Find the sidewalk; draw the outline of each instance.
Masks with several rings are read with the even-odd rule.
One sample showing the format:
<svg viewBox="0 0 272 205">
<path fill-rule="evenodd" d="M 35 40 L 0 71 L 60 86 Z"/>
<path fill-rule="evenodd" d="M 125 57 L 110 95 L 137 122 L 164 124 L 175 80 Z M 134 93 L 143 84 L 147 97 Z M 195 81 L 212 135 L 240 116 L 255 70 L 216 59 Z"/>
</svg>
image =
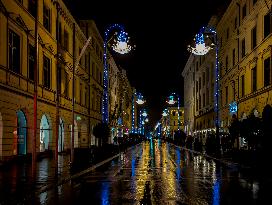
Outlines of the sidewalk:
<svg viewBox="0 0 272 205">
<path fill-rule="evenodd" d="M 67 154 L 60 154 L 58 162 L 58 178 L 55 177 L 55 162 L 53 157 L 48 157 L 38 160 L 36 166 L 36 174 L 35 181 L 33 184 L 32 171 L 32 167 L 31 160 L 22 158 L 0 167 L 0 204 L 13 204 L 9 203 L 19 198 L 23 200 L 31 193 L 36 192 L 43 189 L 48 186 L 52 186 L 65 178 L 70 177 L 70 168 L 69 164 L 70 160 L 70 156 Z"/>
<path fill-rule="evenodd" d="M 96 156 L 94 161 L 92 163 L 81 161 L 77 163 L 82 162 L 85 166 L 76 167 L 75 171 L 71 172 L 70 165 L 70 154 L 58 154 L 58 175 L 56 178 L 55 169 L 55 161 L 53 156 L 49 157 L 43 158 L 37 161 L 36 168 L 36 175 L 34 183 L 32 183 L 32 168 L 31 159 L 26 160 L 22 158 L 21 160 L 17 160 L 6 165 L 0 167 L 0 204 L 18 204 L 18 202 L 28 201 L 33 195 L 38 195 L 46 191 L 68 182 L 89 172 L 119 156 L 121 152 L 100 156 Z M 128 148 L 128 150 L 134 147 L 139 145 L 135 145 Z"/>
</svg>

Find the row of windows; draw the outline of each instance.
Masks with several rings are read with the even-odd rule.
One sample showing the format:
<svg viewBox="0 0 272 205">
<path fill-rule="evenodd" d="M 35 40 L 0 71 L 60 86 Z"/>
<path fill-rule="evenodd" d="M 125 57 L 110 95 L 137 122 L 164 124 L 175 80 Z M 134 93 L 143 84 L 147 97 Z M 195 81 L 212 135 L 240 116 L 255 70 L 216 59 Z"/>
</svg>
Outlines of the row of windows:
<svg viewBox="0 0 272 205">
<path fill-rule="evenodd" d="M 249 12 L 247 12 L 248 10 L 247 2 L 244 2 L 246 3 L 242 5 L 241 9 L 240 13 L 241 11 L 241 20 L 242 20 L 247 16 Z M 233 26 L 234 30 L 236 30 L 238 26 L 238 16 L 235 16 L 233 23 L 234 24 Z M 229 38 L 230 29 L 229 26 L 226 30 L 226 40 L 230 39 Z M 257 0 L 252 0 L 252 7 L 256 4 Z M 222 36 L 220 40 L 220 44 L 222 47 L 223 40 Z M 265 28 L 266 27 L 266 23 L 268 22 L 263 23 L 265 24 Z M 267 36 L 265 33 L 264 38 Z"/>
<path fill-rule="evenodd" d="M 203 106 L 203 108 L 206 106 L 211 105 L 209 104 L 213 102 L 213 93 L 209 91 L 211 90 L 207 89 L 206 88 L 206 93 L 203 93 L 202 96 L 200 94 L 199 97 L 194 98 L 196 99 L 196 111 L 200 110 Z"/>
<path fill-rule="evenodd" d="M 181 123 L 180 121 L 180 124 L 178 124 L 179 122 L 177 121 L 173 121 L 173 126 L 179 126 L 177 125 L 183 126 L 184 125 L 182 121 Z"/>
<path fill-rule="evenodd" d="M 266 14 L 264 18 L 264 38 L 266 38 L 272 31 L 271 22 L 272 24 L 271 18 L 269 14 Z M 257 45 L 257 26 L 255 25 L 256 26 L 251 29 L 251 49 L 252 51 Z M 241 41 L 241 55 L 242 59 L 246 54 L 246 49 L 247 51 L 250 47 L 246 45 L 246 41 L 244 37 Z M 232 66 L 235 66 L 236 60 L 236 52 L 235 47 L 232 51 Z M 230 56 L 226 55 L 225 60 L 225 72 L 226 72 L 230 69 L 229 65 L 229 57 Z M 222 66 L 222 63 L 221 64 Z M 222 70 L 221 71 L 222 73 Z"/>
<path fill-rule="evenodd" d="M 205 72 L 202 73 L 202 77 L 199 77 L 199 79 L 196 83 L 195 88 L 196 86 L 196 92 L 200 91 L 202 87 L 204 88 L 209 83 L 210 79 L 213 79 L 214 73 L 214 66 L 212 62 L 210 65 L 210 67 L 207 67 Z M 194 78 L 195 72 L 193 75 L 193 81 L 195 77 Z"/>
<path fill-rule="evenodd" d="M 200 70 L 199 69 L 199 68 L 205 60 L 205 55 L 201 56 L 199 56 L 197 61 L 196 62 L 196 71 Z"/>
<path fill-rule="evenodd" d="M 271 57 L 269 57 L 265 59 L 263 65 L 263 77 L 264 81 L 263 82 L 263 86 L 266 87 L 272 84 L 272 74 Z M 258 86 L 257 73 L 257 66 L 256 66 L 251 69 L 251 92 L 253 92 L 257 91 Z M 242 98 L 245 94 L 245 75 L 242 75 L 240 78 L 240 94 Z M 229 102 L 229 86 L 226 86 L 225 89 L 225 104 L 227 105 Z M 232 87 L 232 101 L 236 100 L 235 99 L 235 84 L 236 83 L 232 82 L 233 83 L 231 87 Z M 221 103 L 222 101 L 222 91 L 221 93 Z"/>
<path fill-rule="evenodd" d="M 205 118 L 203 121 L 202 123 L 202 121 L 198 122 L 196 122 L 196 128 L 197 130 L 202 129 L 209 128 L 214 126 L 214 116 L 213 119 L 207 119 L 207 122 Z"/>
<path fill-rule="evenodd" d="M 63 30 L 61 22 L 56 22 L 56 38 L 60 43 L 61 46 L 68 52 L 70 52 L 69 44 L 70 40 L 70 36 L 68 30 L 64 28 Z M 43 25 L 46 30 L 50 33 L 52 33 L 52 17 L 51 10 L 44 2 L 43 7 Z M 36 17 L 36 0 L 28 0 L 28 10 L 30 14 L 34 17 Z M 102 52 L 96 42 L 92 38 L 91 45 L 95 50 L 98 57 L 102 60 Z M 90 67 L 85 64 L 85 69 L 87 69 Z M 84 57 L 83 57 L 80 62 L 82 63 Z M 20 3 L 23 4 L 23 1 L 21 0 Z M 82 49 L 79 49 L 79 53 L 81 50 Z M 98 77 L 97 80 L 99 79 Z"/>
<path fill-rule="evenodd" d="M 20 66 L 21 60 L 21 47 L 20 49 L 21 41 L 20 36 L 16 33 L 13 30 L 9 29 L 9 40 L 8 44 L 9 50 L 8 57 L 9 55 L 9 69 L 19 74 L 21 73 L 21 64 Z M 91 71 L 91 75 L 93 76 L 95 80 L 101 84 L 102 84 L 103 80 L 103 74 L 99 69 L 93 61 L 91 68 L 90 65 L 90 55 L 88 52 L 85 56 L 85 65 L 86 67 L 90 67 Z M 30 80 L 34 80 L 35 50 L 34 46 L 30 44 L 29 43 L 28 50 L 28 77 Z"/>
<path fill-rule="evenodd" d="M 176 116 L 176 114 L 179 114 L 180 118 L 182 116 L 182 112 L 180 111 L 181 112 L 173 111 L 172 114 L 174 116 Z"/>
<path fill-rule="evenodd" d="M 21 73 L 20 67 L 21 68 L 20 61 L 21 63 L 21 57 L 20 44 L 21 40 L 19 35 L 13 31 L 14 30 L 9 29 L 8 55 L 8 68 L 12 71 L 19 74 Z M 52 81 L 52 75 L 51 60 L 45 55 L 43 56 L 42 79 L 42 83 L 45 88 L 51 89 L 52 84 L 51 79 Z M 68 74 L 63 67 L 59 66 L 57 70 L 58 70 L 58 89 L 64 96 L 69 97 L 69 83 L 70 79 Z M 35 47 L 29 43 L 28 48 L 28 78 L 34 81 L 35 51 Z M 79 85 L 79 95 L 78 102 L 83 105 L 88 105 L 88 88 L 84 87 L 81 82 Z M 63 82 L 63 87 L 61 90 L 61 85 Z"/>
</svg>

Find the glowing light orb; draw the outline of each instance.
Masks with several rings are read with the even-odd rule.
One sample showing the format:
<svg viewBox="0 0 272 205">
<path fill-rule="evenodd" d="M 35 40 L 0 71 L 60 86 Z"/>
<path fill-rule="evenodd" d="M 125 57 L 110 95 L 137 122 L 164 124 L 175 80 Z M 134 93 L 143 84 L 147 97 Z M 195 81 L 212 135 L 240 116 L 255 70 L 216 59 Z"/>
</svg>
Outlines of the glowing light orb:
<svg viewBox="0 0 272 205">
<path fill-rule="evenodd" d="M 137 99 L 136 103 L 141 105 L 144 104 L 145 101 L 142 99 Z"/>
<path fill-rule="evenodd" d="M 176 103 L 175 99 L 174 101 L 174 96 L 170 95 L 172 96 L 169 96 L 169 100 L 166 102 L 171 105 L 172 105 Z"/>
<path fill-rule="evenodd" d="M 142 116 L 146 117 L 147 115 L 146 111 L 145 110 L 142 114 Z"/>
<path fill-rule="evenodd" d="M 162 116 L 166 117 L 168 115 L 167 110 L 168 109 L 165 109 L 162 114 Z"/>
</svg>

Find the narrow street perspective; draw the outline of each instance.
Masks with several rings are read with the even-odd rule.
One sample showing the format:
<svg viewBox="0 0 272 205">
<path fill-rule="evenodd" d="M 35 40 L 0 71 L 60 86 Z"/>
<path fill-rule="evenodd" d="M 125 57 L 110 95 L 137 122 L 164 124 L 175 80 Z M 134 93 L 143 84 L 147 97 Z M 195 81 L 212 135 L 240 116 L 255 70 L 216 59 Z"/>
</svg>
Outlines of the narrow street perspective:
<svg viewBox="0 0 272 205">
<path fill-rule="evenodd" d="M 171 204 L 194 205 L 248 205 L 271 204 L 272 164 L 271 156 L 272 134 L 272 0 L 228 0 L 138 1 L 106 0 L 0 0 L 0 205 L 81 205 L 85 204 L 100 205 L 164 205 Z"/>
<path fill-rule="evenodd" d="M 131 148 L 120 154 L 120 156 L 105 164 L 91 172 L 57 188 L 42 193 L 35 198 L 37 204 L 123 204 L 211 204 L 215 205 L 222 204 L 264 204 L 269 201 L 270 195 L 269 187 L 272 181 L 270 176 L 256 176 L 246 170 L 241 170 L 239 165 L 231 163 L 225 163 L 217 159 L 213 159 L 194 153 L 191 151 L 160 140 L 148 140 Z"/>
</svg>

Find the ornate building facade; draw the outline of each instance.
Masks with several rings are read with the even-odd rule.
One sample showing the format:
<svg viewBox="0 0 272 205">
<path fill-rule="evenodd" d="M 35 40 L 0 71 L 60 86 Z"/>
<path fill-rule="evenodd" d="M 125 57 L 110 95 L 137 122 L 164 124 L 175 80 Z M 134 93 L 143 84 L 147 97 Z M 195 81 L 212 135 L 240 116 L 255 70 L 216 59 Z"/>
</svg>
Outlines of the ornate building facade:
<svg viewBox="0 0 272 205">
<path fill-rule="evenodd" d="M 218 24 L 217 30 L 220 41 L 220 51 L 219 55 L 221 68 L 220 89 L 221 100 L 220 109 L 221 128 L 226 129 L 230 124 L 233 113 L 240 119 L 244 119 L 253 113 L 256 117 L 261 117 L 262 112 L 265 105 L 272 104 L 271 91 L 271 86 L 272 82 L 271 78 L 272 68 L 271 69 L 272 38 L 271 1 L 258 0 L 260 1 L 233 0 Z"/>
<path fill-rule="evenodd" d="M 215 66 L 216 62 L 215 57 L 215 51 L 211 50 L 206 55 L 202 56 L 198 56 L 191 54 L 186 64 L 182 73 L 184 80 L 184 90 L 187 90 L 184 94 L 184 98 L 185 126 L 185 131 L 187 135 L 195 135 L 198 133 L 205 134 L 215 129 L 214 99 L 215 85 Z M 215 27 L 217 23 L 217 19 L 214 15 L 210 20 L 208 26 Z"/>
<path fill-rule="evenodd" d="M 0 0 L 0 7 L 0 124 L 0 160 L 7 160 L 19 155 L 32 154 L 34 135 L 33 137 L 34 119 L 37 118 L 36 153 L 42 153 L 48 151 L 55 151 L 57 146 L 59 152 L 66 151 L 71 148 L 72 124 L 74 124 L 74 148 L 84 148 L 97 144 L 97 140 L 92 133 L 93 127 L 102 120 L 103 72 L 103 40 L 99 33 L 94 21 L 82 21 L 76 22 L 72 15 L 61 0 L 49 0 L 39 1 L 37 14 L 35 1 L 27 0 Z M 35 26 L 36 18 L 38 27 L 38 53 L 37 106 L 37 116 L 34 116 L 34 74 L 36 50 L 35 45 Z M 120 95 L 116 96 L 115 90 L 119 85 L 115 67 L 114 74 L 110 76 L 117 79 L 117 84 L 110 85 L 114 103 L 110 103 L 111 108 Z M 88 37 L 92 37 L 88 46 L 84 47 Z M 74 109 L 74 122 L 72 122 L 72 109 Z M 73 96 L 74 89 L 74 106 L 72 102 Z M 59 141 L 56 143 L 57 132 Z M 109 64 L 114 64 L 113 58 Z M 126 112 L 130 112 L 127 105 Z M 82 58 L 78 59 L 82 52 Z M 127 121 L 131 120 L 128 116 Z"/>
</svg>

